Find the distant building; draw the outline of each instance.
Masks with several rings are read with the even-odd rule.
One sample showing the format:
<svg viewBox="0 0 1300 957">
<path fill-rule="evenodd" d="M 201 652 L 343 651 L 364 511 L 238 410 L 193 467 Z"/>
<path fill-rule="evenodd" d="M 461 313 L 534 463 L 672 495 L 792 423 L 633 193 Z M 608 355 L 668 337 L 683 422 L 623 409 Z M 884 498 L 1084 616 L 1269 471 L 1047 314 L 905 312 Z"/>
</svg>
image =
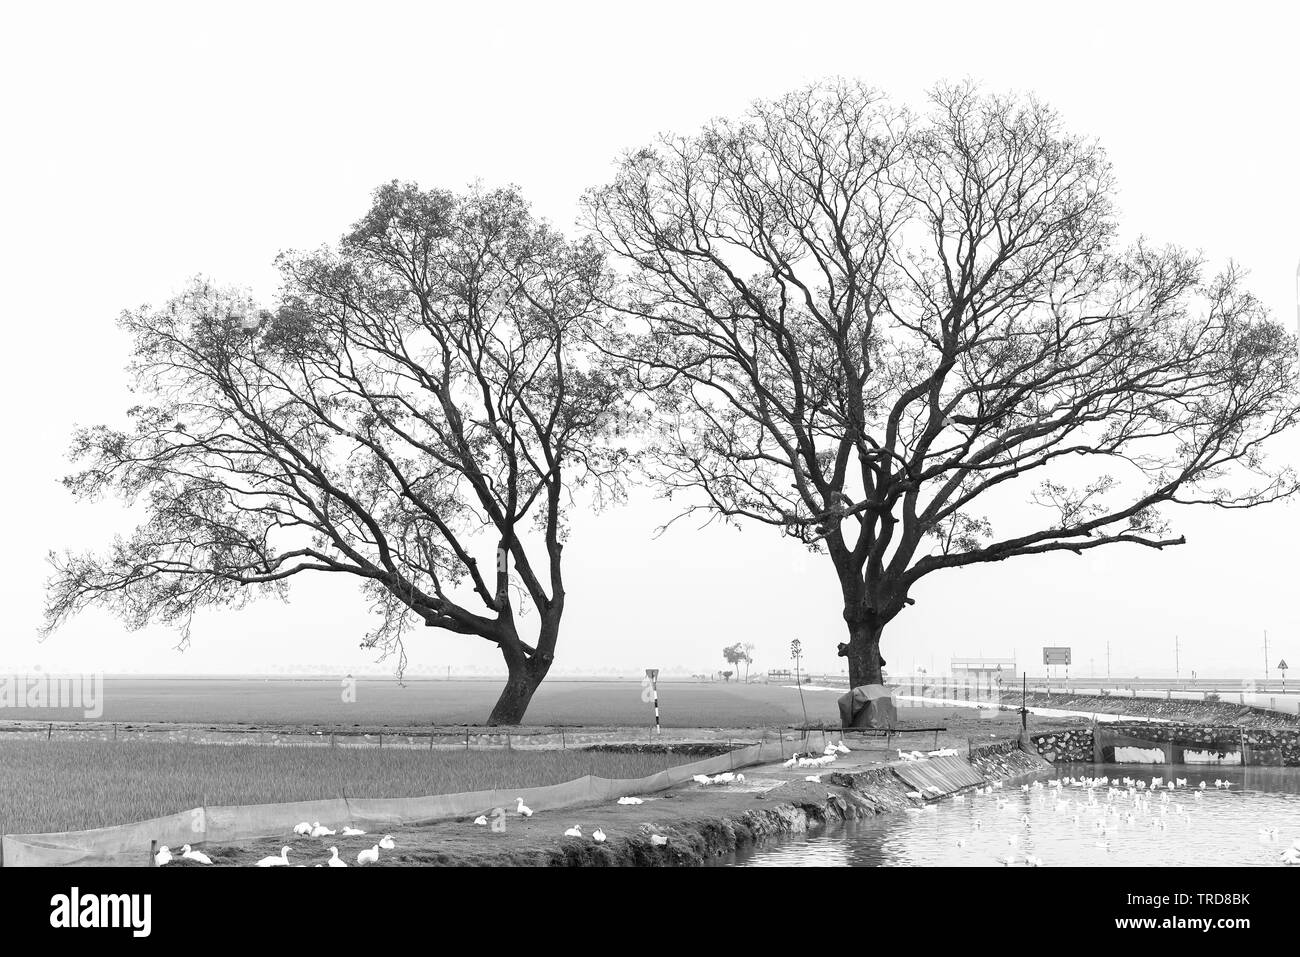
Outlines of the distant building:
<svg viewBox="0 0 1300 957">
<path fill-rule="evenodd" d="M 993 695 L 1000 691 L 1004 685 L 1009 687 L 1015 681 L 1017 674 L 1016 662 L 1014 658 L 980 658 L 952 658 L 950 667 L 954 684 L 968 686 L 981 695 Z"/>
</svg>

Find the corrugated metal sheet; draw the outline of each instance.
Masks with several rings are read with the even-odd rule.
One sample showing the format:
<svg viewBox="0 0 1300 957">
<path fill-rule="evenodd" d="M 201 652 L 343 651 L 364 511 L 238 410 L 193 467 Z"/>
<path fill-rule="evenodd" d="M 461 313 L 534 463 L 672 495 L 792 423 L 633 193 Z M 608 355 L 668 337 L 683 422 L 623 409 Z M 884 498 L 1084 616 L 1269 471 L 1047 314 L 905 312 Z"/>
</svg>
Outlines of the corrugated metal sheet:
<svg viewBox="0 0 1300 957">
<path fill-rule="evenodd" d="M 892 765 L 892 770 L 913 790 L 921 792 L 928 800 L 955 792 L 963 788 L 984 785 L 984 780 L 970 764 L 960 757 L 946 756 Z M 938 788 L 941 793 L 936 794 L 930 787 Z"/>
</svg>

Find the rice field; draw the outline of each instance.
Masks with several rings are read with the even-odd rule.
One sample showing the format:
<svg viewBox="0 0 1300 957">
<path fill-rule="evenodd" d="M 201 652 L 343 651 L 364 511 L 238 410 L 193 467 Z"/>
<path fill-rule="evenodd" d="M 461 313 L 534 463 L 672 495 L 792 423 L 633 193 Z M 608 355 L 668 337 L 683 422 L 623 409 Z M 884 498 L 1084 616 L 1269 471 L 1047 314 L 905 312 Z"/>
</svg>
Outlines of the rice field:
<svg viewBox="0 0 1300 957">
<path fill-rule="evenodd" d="M 438 725 L 482 725 L 486 720 L 505 680 L 408 680 L 404 685 L 391 678 L 362 678 L 348 684 L 349 694 L 341 694 L 343 678 L 251 677 L 247 678 L 107 677 L 103 682 L 101 722 L 175 722 L 307 727 L 404 727 Z M 661 719 L 664 727 L 777 727 L 803 722 L 803 706 L 813 722 L 837 720 L 836 694 L 808 692 L 802 706 L 797 689 L 778 685 L 660 681 L 659 688 Z M 552 677 L 543 683 L 528 709 L 526 724 L 537 726 L 576 725 L 652 726 L 653 707 L 643 699 L 639 680 L 575 680 Z M 0 721 L 80 721 L 88 716 L 76 709 L 0 707 Z"/>
<path fill-rule="evenodd" d="M 0 740 L 0 834 L 30 833 L 91 828 L 139 821 L 202 805 L 271 803 L 342 797 L 401 797 L 560 783 L 589 774 L 612 778 L 632 778 L 651 774 L 694 759 L 680 754 L 579 751 L 427 751 L 421 750 L 189 745 L 162 743 L 106 743 L 30 740 Z"/>
</svg>

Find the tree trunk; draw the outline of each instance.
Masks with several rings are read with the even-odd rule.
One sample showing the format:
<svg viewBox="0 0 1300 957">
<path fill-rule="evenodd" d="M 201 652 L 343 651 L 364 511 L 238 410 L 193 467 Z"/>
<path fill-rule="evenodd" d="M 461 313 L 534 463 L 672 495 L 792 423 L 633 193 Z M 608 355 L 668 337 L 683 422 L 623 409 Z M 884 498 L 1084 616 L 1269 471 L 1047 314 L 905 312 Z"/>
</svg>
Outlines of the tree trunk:
<svg viewBox="0 0 1300 957">
<path fill-rule="evenodd" d="M 520 725 L 533 696 L 545 675 L 545 670 L 539 671 L 529 662 L 510 667 L 508 679 L 488 719 L 488 726 Z"/>
<path fill-rule="evenodd" d="M 882 669 L 884 662 L 880 654 L 880 639 L 884 626 L 864 623 L 851 623 L 849 627 L 850 639 L 845 649 L 845 655 L 848 659 L 850 688 L 862 685 L 882 683 Z"/>
<path fill-rule="evenodd" d="M 560 609 L 558 605 L 541 623 L 536 652 L 528 654 L 514 631 L 512 622 L 507 625 L 508 637 L 499 643 L 508 671 L 507 681 L 488 719 L 488 726 L 521 724 L 532 697 L 546 676 L 553 661 L 553 652 L 558 634 Z"/>
</svg>

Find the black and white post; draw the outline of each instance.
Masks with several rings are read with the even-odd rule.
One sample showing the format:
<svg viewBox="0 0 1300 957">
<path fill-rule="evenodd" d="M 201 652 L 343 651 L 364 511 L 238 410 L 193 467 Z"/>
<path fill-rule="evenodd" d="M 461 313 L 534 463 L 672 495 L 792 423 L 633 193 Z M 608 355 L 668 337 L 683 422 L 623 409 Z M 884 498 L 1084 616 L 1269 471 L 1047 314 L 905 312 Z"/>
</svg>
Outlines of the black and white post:
<svg viewBox="0 0 1300 957">
<path fill-rule="evenodd" d="M 650 683 L 653 696 L 653 702 L 655 726 L 655 735 L 661 734 L 659 703 L 657 693 L 657 683 L 658 669 L 646 669 L 645 674 Z"/>
</svg>

